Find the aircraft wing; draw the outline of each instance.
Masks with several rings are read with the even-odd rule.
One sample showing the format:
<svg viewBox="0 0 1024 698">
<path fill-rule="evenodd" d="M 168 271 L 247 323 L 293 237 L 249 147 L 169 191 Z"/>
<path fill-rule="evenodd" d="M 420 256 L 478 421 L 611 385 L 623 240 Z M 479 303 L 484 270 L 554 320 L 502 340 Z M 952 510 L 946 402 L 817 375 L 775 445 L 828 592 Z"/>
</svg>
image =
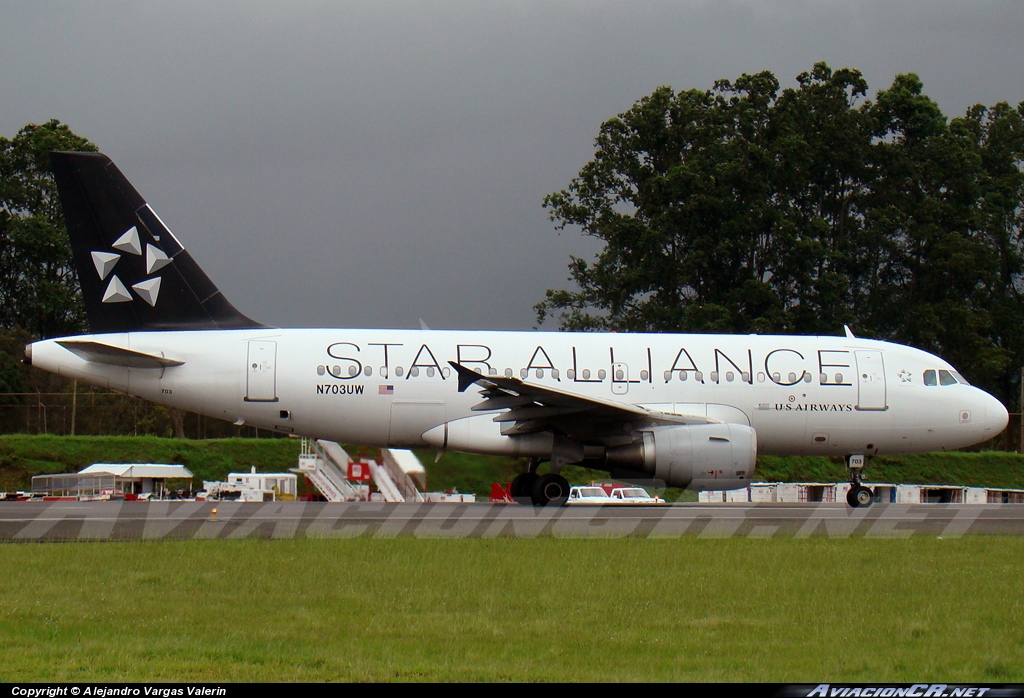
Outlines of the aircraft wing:
<svg viewBox="0 0 1024 698">
<path fill-rule="evenodd" d="M 657 411 L 619 401 L 582 395 L 556 388 L 529 383 L 514 377 L 486 376 L 455 362 L 449 362 L 458 373 L 459 391 L 463 392 L 474 384 L 479 384 L 484 400 L 472 407 L 473 411 L 502 411 L 493 421 L 509 424 L 501 430 L 507 436 L 552 431 L 572 436 L 589 437 L 591 433 L 608 434 L 609 428 L 622 434 L 621 426 L 631 424 L 638 426 L 645 423 L 690 424 L 721 423 L 717 420 L 699 415 L 684 415 Z"/>
</svg>

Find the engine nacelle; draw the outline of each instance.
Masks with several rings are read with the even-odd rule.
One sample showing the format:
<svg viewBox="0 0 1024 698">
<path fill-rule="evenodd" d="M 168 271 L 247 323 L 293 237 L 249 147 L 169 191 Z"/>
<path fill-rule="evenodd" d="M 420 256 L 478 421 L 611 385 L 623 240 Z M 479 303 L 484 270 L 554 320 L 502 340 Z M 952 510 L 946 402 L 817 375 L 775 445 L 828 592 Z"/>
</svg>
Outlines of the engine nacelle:
<svg viewBox="0 0 1024 698">
<path fill-rule="evenodd" d="M 614 474 L 618 471 L 631 471 L 642 477 L 660 480 L 670 486 L 700 490 L 723 490 L 744 488 L 750 483 L 755 468 L 757 447 L 755 429 L 745 425 L 723 423 L 719 424 L 667 426 L 656 427 L 642 431 L 642 440 L 629 445 L 607 449 L 606 465 Z"/>
<path fill-rule="evenodd" d="M 438 449 L 516 457 L 530 457 L 549 458 L 553 450 L 554 438 L 552 433 L 545 432 L 513 436 L 506 436 L 501 433 L 502 424 L 493 421 L 493 414 L 485 414 L 476 416 L 458 419 L 439 425 L 425 432 L 421 437 L 431 446 Z"/>
</svg>

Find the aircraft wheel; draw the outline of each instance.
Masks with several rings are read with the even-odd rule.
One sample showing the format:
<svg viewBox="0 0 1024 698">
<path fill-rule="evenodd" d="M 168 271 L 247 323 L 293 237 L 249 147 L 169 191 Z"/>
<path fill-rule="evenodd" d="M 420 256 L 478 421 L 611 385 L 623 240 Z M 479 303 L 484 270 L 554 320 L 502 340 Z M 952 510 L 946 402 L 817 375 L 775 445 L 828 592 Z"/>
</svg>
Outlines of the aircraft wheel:
<svg viewBox="0 0 1024 698">
<path fill-rule="evenodd" d="M 873 502 L 874 494 L 871 489 L 860 485 L 855 485 L 848 491 L 847 498 L 848 505 L 854 508 L 870 506 Z"/>
<path fill-rule="evenodd" d="M 519 504 L 531 504 L 533 500 L 533 492 L 534 486 L 539 478 L 537 474 L 532 472 L 526 472 L 519 475 L 514 478 L 511 484 L 511 495 L 514 501 Z"/>
<path fill-rule="evenodd" d="M 872 505 L 874 498 L 874 494 L 871 489 L 860 485 L 855 491 L 856 492 L 855 497 L 858 506 L 866 507 Z"/>
<path fill-rule="evenodd" d="M 570 489 L 567 481 L 560 475 L 549 473 L 539 477 L 533 487 L 533 503 L 537 506 L 563 506 L 567 501 Z"/>
<path fill-rule="evenodd" d="M 858 488 L 859 487 L 855 486 L 851 487 L 846 496 L 849 507 L 855 508 L 859 506 L 856 496 Z"/>
</svg>

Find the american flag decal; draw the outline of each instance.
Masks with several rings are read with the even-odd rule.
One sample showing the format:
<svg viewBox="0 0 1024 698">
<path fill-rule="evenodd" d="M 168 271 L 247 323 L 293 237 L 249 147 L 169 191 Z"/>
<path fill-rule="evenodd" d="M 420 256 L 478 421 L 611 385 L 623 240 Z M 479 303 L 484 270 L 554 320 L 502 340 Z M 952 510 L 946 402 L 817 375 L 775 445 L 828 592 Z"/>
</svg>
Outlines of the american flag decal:
<svg viewBox="0 0 1024 698">
<path fill-rule="evenodd" d="M 379 385 L 379 395 L 394 395 L 394 385 Z"/>
</svg>

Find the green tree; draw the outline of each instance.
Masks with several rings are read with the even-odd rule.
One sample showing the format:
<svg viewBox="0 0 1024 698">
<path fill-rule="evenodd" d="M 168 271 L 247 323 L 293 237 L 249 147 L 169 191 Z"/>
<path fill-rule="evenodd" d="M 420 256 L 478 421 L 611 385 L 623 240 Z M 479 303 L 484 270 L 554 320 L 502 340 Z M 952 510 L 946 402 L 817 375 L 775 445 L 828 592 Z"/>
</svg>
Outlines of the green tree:
<svg viewBox="0 0 1024 698">
<path fill-rule="evenodd" d="M 0 325 L 10 329 L 19 327 L 40 338 L 76 333 L 85 329 L 87 324 L 62 213 L 51 171 L 50 152 L 57 150 L 96 150 L 95 146 L 55 119 L 41 125 L 28 124 L 12 139 L 0 138 Z"/>
<path fill-rule="evenodd" d="M 605 244 L 595 259 L 570 258 L 572 289 L 551 290 L 536 307 L 539 323 L 554 315 L 562 329 L 618 329 L 630 331 L 836 333 L 848 322 L 861 334 L 908 343 L 948 358 L 972 379 L 1012 403 L 1024 354 L 1022 215 L 1024 208 L 1024 106 L 972 107 L 964 117 L 948 121 L 914 75 L 901 75 L 872 102 L 860 71 L 818 65 L 797 77 L 797 87 L 782 90 L 769 72 L 716 82 L 712 90 L 675 92 L 664 86 L 601 126 L 594 156 L 564 190 L 548 195 L 543 202 L 558 229 L 577 227 Z"/>
</svg>

